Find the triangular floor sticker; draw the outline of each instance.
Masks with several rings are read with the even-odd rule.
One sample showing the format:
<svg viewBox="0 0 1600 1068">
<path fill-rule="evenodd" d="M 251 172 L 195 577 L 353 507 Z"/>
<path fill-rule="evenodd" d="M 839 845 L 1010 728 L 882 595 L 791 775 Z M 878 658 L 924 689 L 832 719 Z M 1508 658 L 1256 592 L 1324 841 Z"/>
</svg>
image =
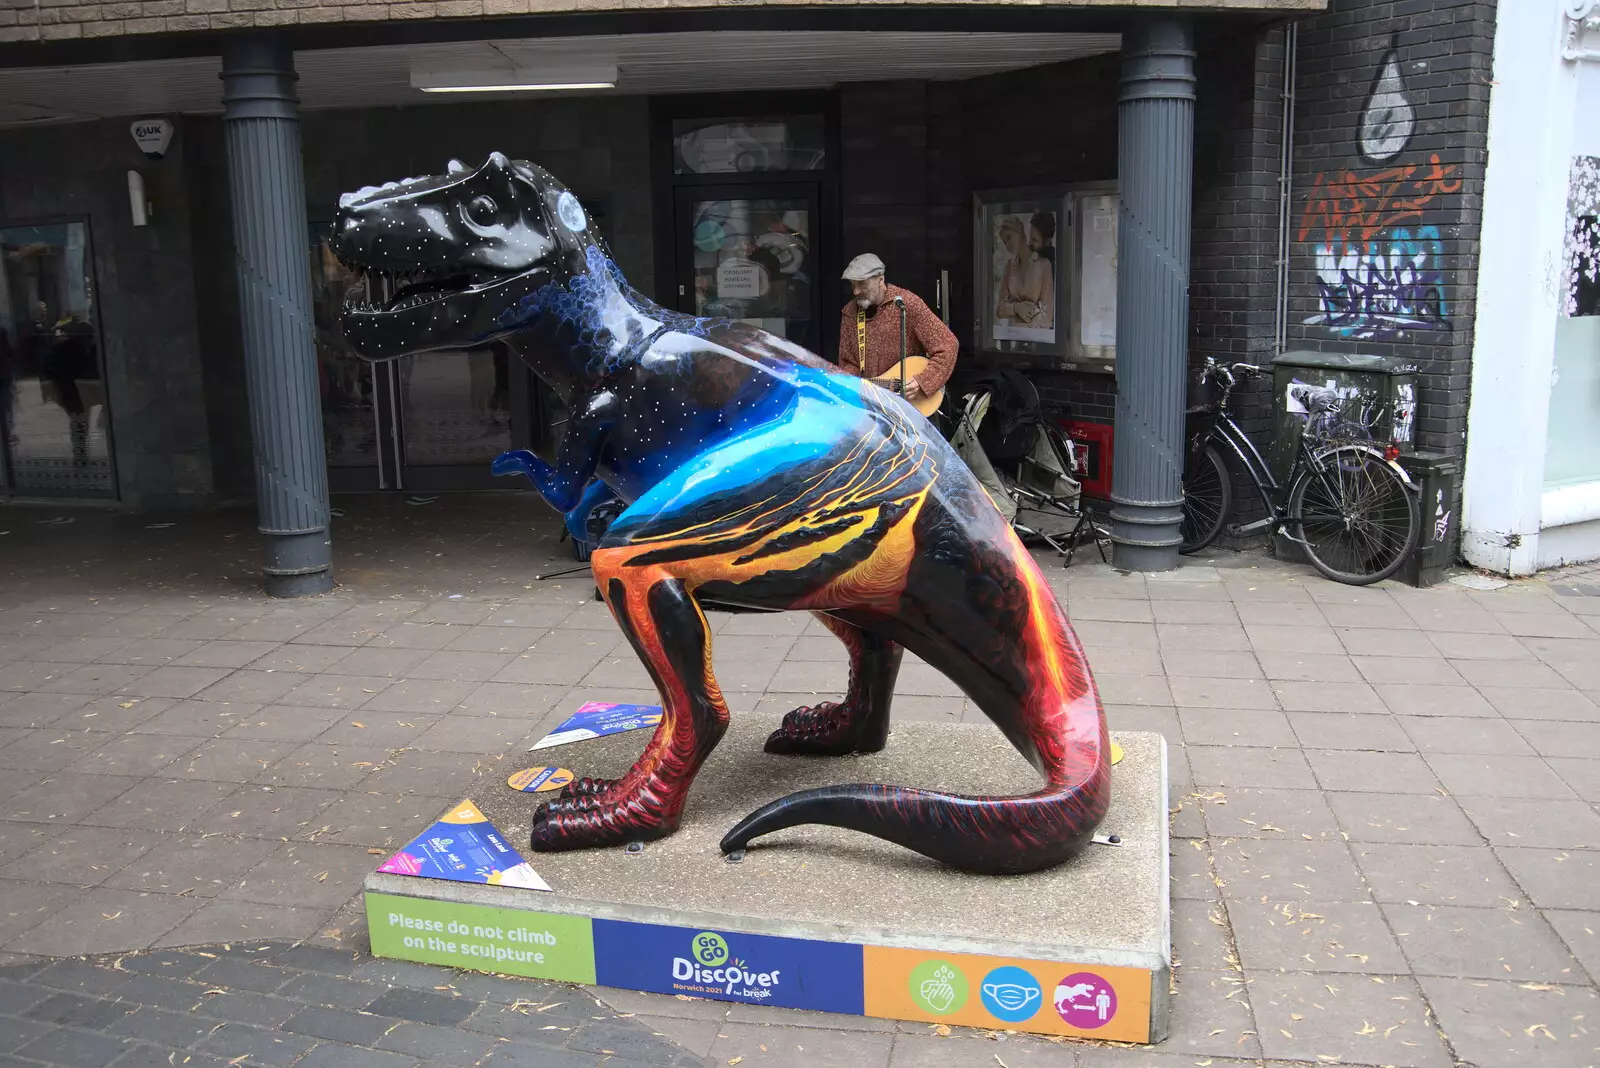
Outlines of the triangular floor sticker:
<svg viewBox="0 0 1600 1068">
<path fill-rule="evenodd" d="M 446 813 L 427 830 L 377 868 L 379 872 L 482 884 L 549 890 L 549 886 L 519 854 L 505 842 L 489 820 L 471 800 L 463 800 Z"/>
</svg>

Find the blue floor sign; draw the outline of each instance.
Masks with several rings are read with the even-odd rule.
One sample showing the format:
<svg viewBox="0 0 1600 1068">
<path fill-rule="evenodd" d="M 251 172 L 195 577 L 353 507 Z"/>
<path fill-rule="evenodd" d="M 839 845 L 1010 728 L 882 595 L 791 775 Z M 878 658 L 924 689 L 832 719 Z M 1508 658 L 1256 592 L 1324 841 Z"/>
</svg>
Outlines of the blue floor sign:
<svg viewBox="0 0 1600 1068">
<path fill-rule="evenodd" d="M 596 918 L 593 923 L 597 983 L 601 985 L 698 997 L 860 1015 L 863 1011 L 863 947 L 856 945 L 611 921 Z"/>
</svg>

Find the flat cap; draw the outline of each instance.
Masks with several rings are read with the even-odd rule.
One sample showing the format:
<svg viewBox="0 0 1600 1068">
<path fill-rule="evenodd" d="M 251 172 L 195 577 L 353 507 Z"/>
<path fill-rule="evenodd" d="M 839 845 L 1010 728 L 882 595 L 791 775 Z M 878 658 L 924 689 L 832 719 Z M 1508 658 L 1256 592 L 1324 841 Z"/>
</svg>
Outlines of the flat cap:
<svg viewBox="0 0 1600 1068">
<path fill-rule="evenodd" d="M 847 281 L 862 281 L 874 277 L 882 276 L 885 272 L 885 267 L 881 259 L 876 254 L 866 253 L 856 257 L 848 264 L 842 276 Z"/>
</svg>

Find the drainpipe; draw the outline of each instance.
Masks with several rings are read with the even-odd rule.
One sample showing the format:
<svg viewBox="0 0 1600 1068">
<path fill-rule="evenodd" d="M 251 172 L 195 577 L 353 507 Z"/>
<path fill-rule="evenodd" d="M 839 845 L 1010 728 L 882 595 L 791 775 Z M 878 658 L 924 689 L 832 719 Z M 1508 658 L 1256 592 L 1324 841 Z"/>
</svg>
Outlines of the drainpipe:
<svg viewBox="0 0 1600 1068">
<path fill-rule="evenodd" d="M 1275 304 L 1275 354 L 1282 354 L 1287 349 L 1289 284 L 1292 214 L 1292 184 L 1296 67 L 1298 32 L 1298 20 L 1289 20 L 1285 27 L 1283 86 L 1281 94 L 1282 117 L 1280 135 L 1279 210 L 1279 224 Z"/>
</svg>

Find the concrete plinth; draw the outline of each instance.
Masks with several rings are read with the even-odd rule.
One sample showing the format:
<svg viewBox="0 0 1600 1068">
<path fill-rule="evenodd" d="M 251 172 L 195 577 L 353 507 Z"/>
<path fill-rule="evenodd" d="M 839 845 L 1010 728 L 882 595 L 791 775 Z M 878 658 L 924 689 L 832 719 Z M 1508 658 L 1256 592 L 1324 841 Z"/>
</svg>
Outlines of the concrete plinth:
<svg viewBox="0 0 1600 1068">
<path fill-rule="evenodd" d="M 365 882 L 375 954 L 603 985 L 886 1017 L 1129 1041 L 1158 1041 L 1166 1035 L 1170 956 L 1165 741 L 1154 733 L 1118 733 L 1127 757 L 1113 769 L 1113 804 L 1099 831 L 1120 837 L 1121 845 L 1093 845 L 1057 870 L 993 878 L 955 872 L 886 842 L 835 828 L 801 826 L 758 840 L 739 864 L 724 859 L 717 841 L 740 817 L 771 799 L 806 787 L 849 782 L 898 783 L 972 794 L 1015 795 L 1037 789 L 1039 777 L 989 725 L 900 724 L 883 753 L 842 758 L 771 757 L 760 748 L 775 719 L 739 716 L 697 780 L 678 833 L 631 854 L 619 848 L 536 855 L 526 848 L 531 813 L 541 798 L 497 783 L 471 799 L 554 889 L 550 892 L 376 873 Z M 580 775 L 615 777 L 628 769 L 651 733 L 647 730 L 530 753 L 526 764 L 558 764 Z M 419 938 L 414 916 L 459 927 Z M 529 946 L 544 947 L 542 962 L 527 959 Z M 437 947 L 444 940 L 458 947 L 454 956 Z"/>
</svg>

